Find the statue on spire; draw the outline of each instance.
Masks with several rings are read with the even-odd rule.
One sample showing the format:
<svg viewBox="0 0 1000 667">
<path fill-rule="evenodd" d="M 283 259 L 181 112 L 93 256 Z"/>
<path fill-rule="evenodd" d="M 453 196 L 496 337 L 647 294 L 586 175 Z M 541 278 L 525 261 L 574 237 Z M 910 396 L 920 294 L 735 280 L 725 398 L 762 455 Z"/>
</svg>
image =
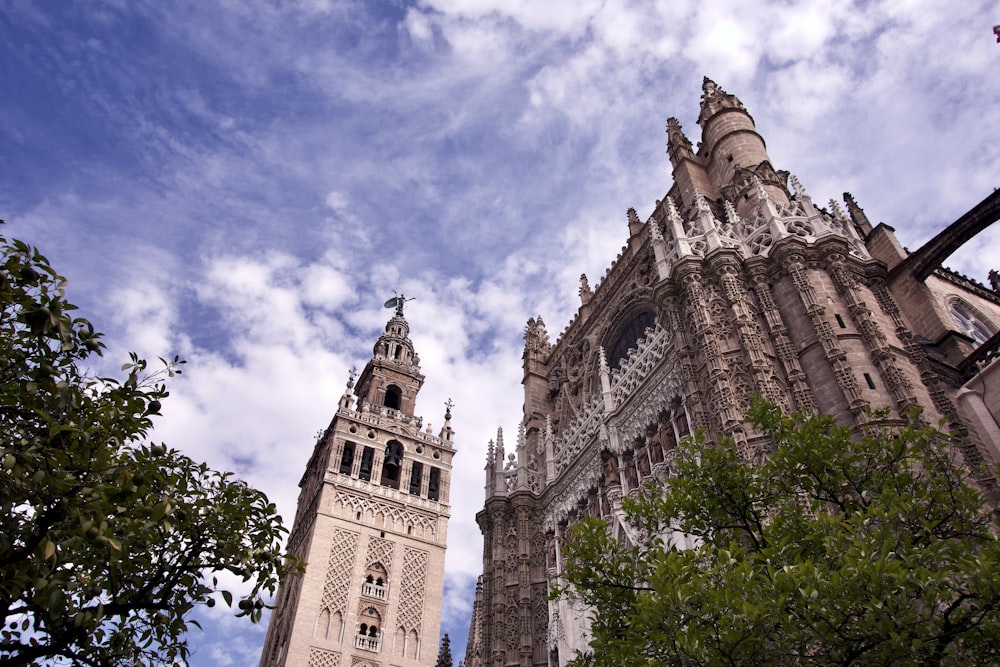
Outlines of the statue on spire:
<svg viewBox="0 0 1000 667">
<path fill-rule="evenodd" d="M 398 316 L 403 316 L 403 313 L 405 302 L 415 299 L 413 298 L 407 299 L 404 294 L 398 293 L 394 297 L 387 300 L 384 304 L 384 308 L 395 308 L 395 314 Z"/>
</svg>

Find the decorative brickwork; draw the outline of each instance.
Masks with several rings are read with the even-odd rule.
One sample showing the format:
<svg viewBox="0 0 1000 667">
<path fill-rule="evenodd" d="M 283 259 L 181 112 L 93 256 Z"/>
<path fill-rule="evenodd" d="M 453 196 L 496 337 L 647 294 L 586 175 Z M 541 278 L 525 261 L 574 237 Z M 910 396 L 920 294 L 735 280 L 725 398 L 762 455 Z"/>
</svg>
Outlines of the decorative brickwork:
<svg viewBox="0 0 1000 667">
<path fill-rule="evenodd" d="M 346 611 L 346 606 L 354 568 L 354 563 L 358 542 L 358 534 L 344 529 L 336 529 L 331 547 L 323 592 L 321 608 L 325 609 L 333 613 Z"/>
<path fill-rule="evenodd" d="M 389 572 L 392 566 L 394 549 L 395 545 L 392 541 L 380 538 L 373 537 L 369 539 L 365 568 L 370 567 L 374 564 L 379 563 Z"/>
<path fill-rule="evenodd" d="M 397 625 L 408 630 L 415 630 L 420 634 L 423 618 L 423 604 L 425 584 L 427 574 L 428 552 L 415 549 L 405 548 L 401 579 L 401 601 L 399 607 Z"/>
<path fill-rule="evenodd" d="M 523 372 L 524 409 L 514 449 L 505 449 L 501 432 L 487 450 L 485 507 L 476 517 L 483 534 L 483 573 L 477 590 L 466 667 L 559 667 L 587 648 L 590 613 L 578 598 L 546 599 L 550 584 L 558 584 L 563 566 L 562 545 L 571 526 L 588 516 L 604 517 L 615 539 L 634 546 L 649 539 L 626 520 L 621 504 L 644 483 L 669 484 L 676 444 L 699 429 L 713 443 L 731 442 L 751 464 L 768 455 L 774 444 L 744 420 L 755 397 L 760 396 L 788 411 L 826 412 L 848 426 L 865 429 L 870 407 L 884 409 L 895 419 L 911 406 L 923 407 L 930 421 L 946 417 L 953 432 L 970 436 L 962 454 L 972 466 L 988 455 L 1000 458 L 1000 443 L 988 443 L 959 418 L 955 399 L 974 340 L 965 324 L 952 322 L 948 304 L 958 302 L 989 332 L 1000 330 L 1000 294 L 947 271 L 922 272 L 926 285 L 896 266 L 908 261 L 888 226 L 872 227 L 853 198 L 846 196 L 850 218 L 835 201 L 820 209 L 796 177 L 774 167 L 753 121 L 739 99 L 705 79 L 699 120 L 702 136 L 696 152 L 675 118 L 667 121 L 668 151 L 675 181 L 644 223 L 633 208 L 626 212 L 628 240 L 596 286 L 581 276 L 578 311 L 558 337 L 551 338 L 541 316 L 529 317 L 524 335 Z M 980 389 L 962 389 L 962 415 L 996 421 L 982 403 Z M 671 543 L 681 549 L 695 546 L 687 535 L 671 535 Z"/>
<path fill-rule="evenodd" d="M 312 647 L 309 652 L 308 667 L 340 667 L 341 663 L 341 653 L 316 647 Z"/>
</svg>

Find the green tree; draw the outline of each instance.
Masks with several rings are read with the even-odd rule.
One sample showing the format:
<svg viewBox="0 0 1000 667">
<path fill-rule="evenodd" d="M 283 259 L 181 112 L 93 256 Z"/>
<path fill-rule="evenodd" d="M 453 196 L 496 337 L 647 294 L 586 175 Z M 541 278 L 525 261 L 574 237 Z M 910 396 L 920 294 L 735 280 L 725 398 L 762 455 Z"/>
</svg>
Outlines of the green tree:
<svg viewBox="0 0 1000 667">
<path fill-rule="evenodd" d="M 10 665 L 44 664 L 117 665 L 174 664 L 188 654 L 185 635 L 194 604 L 214 605 L 216 592 L 231 607 L 234 595 L 220 587 L 216 576 L 226 571 L 245 581 L 248 592 L 238 602 L 238 614 L 256 621 L 261 617 L 263 595 L 274 592 L 280 577 L 301 567 L 283 558 L 280 547 L 284 530 L 274 508 L 262 493 L 160 444 L 146 442 L 151 423 L 167 393 L 162 380 L 181 371 L 176 358 L 154 373 L 135 354 L 122 369 L 125 379 L 96 377 L 87 370 L 87 362 L 102 353 L 101 337 L 87 320 L 72 315 L 75 307 L 64 299 L 64 281 L 35 248 L 0 236 L 0 558 L 0 607 L 4 614 L 0 637 L 0 662 Z"/>
<path fill-rule="evenodd" d="M 713 445 L 698 436 L 679 445 L 668 485 L 647 487 L 623 504 L 626 516 L 642 539 L 639 547 L 616 542 L 603 520 L 587 519 L 572 529 L 567 546 L 566 585 L 555 594 L 578 595 L 593 611 L 592 652 L 577 657 L 575 664 L 601 666 L 704 665 L 1000 665 L 1000 546 L 993 508 L 957 460 L 955 443 L 911 414 L 907 423 L 891 423 L 878 414 L 861 435 L 824 416 L 783 416 L 773 405 L 757 404 L 749 418 L 775 445 L 761 464 L 747 465 L 729 440 Z M 697 548 L 677 549 L 668 539 L 675 531 L 696 538 Z"/>
</svg>

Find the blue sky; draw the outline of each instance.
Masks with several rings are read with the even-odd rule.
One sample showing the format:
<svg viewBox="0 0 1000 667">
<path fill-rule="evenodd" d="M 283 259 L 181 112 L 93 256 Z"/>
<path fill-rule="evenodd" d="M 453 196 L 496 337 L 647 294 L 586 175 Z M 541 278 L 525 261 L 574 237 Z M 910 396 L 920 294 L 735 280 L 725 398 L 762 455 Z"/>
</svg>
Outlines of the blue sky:
<svg viewBox="0 0 1000 667">
<path fill-rule="evenodd" d="M 671 184 L 664 129 L 667 116 L 677 116 L 693 142 L 703 75 L 740 97 L 757 122 L 776 167 L 794 172 L 818 203 L 851 191 L 871 219 L 893 225 L 904 244 L 913 249 L 1000 185 L 1000 48 L 991 32 L 1000 11 L 995 1 L 795 1 L 431 0 L 408 2 L 222 0 L 194 2 L 4 0 L 0 7 L 0 212 L 8 234 L 38 245 L 71 281 L 69 296 L 109 339 L 108 369 L 117 368 L 130 349 L 149 357 L 181 354 L 189 363 L 164 406 L 157 437 L 264 490 L 292 517 L 299 479 L 316 433 L 328 425 L 352 365 L 362 367 L 387 317 L 381 303 L 397 289 L 416 298 L 406 310 L 427 381 L 416 410 L 438 429 L 445 399 L 453 396 L 457 446 L 444 625 L 461 657 L 481 545 L 473 515 L 481 502 L 486 442 L 501 425 L 513 434 L 520 414 L 520 340 L 527 317 L 542 313 L 554 337 L 575 312 L 580 273 L 595 286 L 627 237 L 626 208 L 646 218 Z M 264 631 L 233 620 L 218 606 L 202 618 L 208 631 L 192 636 L 194 666 L 256 664 Z M 954 268 L 982 281 L 1000 256 L 1000 236 L 992 229 L 949 261 Z"/>
</svg>

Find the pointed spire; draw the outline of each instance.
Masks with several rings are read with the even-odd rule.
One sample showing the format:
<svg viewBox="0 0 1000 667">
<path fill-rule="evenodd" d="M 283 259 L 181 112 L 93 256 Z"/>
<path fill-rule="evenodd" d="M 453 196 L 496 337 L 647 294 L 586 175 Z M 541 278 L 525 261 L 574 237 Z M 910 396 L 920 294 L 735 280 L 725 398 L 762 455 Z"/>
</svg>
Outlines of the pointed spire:
<svg viewBox="0 0 1000 667">
<path fill-rule="evenodd" d="M 555 451 L 554 434 L 552 424 L 551 415 L 547 415 L 545 424 L 544 441 L 543 440 L 546 462 L 546 481 L 551 482 L 555 480 L 556 473 L 555 464 Z"/>
<path fill-rule="evenodd" d="M 744 223 L 741 217 L 728 199 L 724 199 L 723 201 L 725 220 L 724 230 L 726 235 L 735 238 L 738 234 L 741 238 L 745 234 Z"/>
<path fill-rule="evenodd" d="M 627 217 L 630 236 L 633 236 L 639 233 L 642 229 L 642 224 L 634 208 L 630 207 L 627 211 Z"/>
<path fill-rule="evenodd" d="M 836 220 L 842 224 L 849 222 L 843 210 L 837 201 L 831 198 L 829 201 L 829 206 L 831 210 L 832 215 Z"/>
<path fill-rule="evenodd" d="M 346 389 L 339 402 L 339 408 L 349 410 L 353 408 L 354 400 L 354 386 L 357 375 L 356 367 L 352 366 L 348 374 L 348 380 L 346 384 Z"/>
<path fill-rule="evenodd" d="M 487 486 L 492 484 L 492 488 L 487 490 L 487 498 L 498 496 L 505 496 L 507 493 L 504 471 L 504 465 L 505 457 L 502 428 L 498 428 L 495 447 L 493 451 L 494 457 L 492 466 L 487 465 Z M 492 480 L 490 477 L 492 473 Z"/>
<path fill-rule="evenodd" d="M 451 398 L 448 398 L 444 404 L 446 409 L 444 416 L 445 420 L 438 437 L 443 441 L 449 443 L 453 441 L 454 432 L 451 426 L 451 421 L 452 415 L 451 410 L 454 404 Z"/>
<path fill-rule="evenodd" d="M 526 350 L 543 350 L 550 347 L 549 337 L 542 317 L 538 314 L 537 318 L 530 318 L 528 319 L 524 336 Z"/>
<path fill-rule="evenodd" d="M 789 178 L 795 193 L 795 198 L 804 215 L 810 217 L 818 213 L 811 197 L 799 180 L 793 173 Z"/>
<path fill-rule="evenodd" d="M 843 195 L 850 217 L 861 238 L 866 238 L 874 230 L 863 209 L 857 203 L 851 193 L 845 192 Z"/>
<path fill-rule="evenodd" d="M 693 236 L 706 233 L 716 228 L 718 222 L 714 215 L 708 202 L 700 190 L 696 188 L 694 192 L 695 198 L 695 214 L 690 222 L 689 235 Z"/>
<path fill-rule="evenodd" d="M 601 345 L 598 350 L 598 371 L 599 379 L 601 384 L 602 398 L 605 410 L 610 411 L 614 409 L 614 403 L 611 384 L 611 373 L 606 354 L 605 348 Z"/>
<path fill-rule="evenodd" d="M 451 654 L 449 634 L 445 633 L 442 639 L 437 660 L 434 667 L 453 667 L 453 659 Z"/>
<path fill-rule="evenodd" d="M 589 285 L 588 279 L 585 273 L 581 273 L 580 278 L 579 296 L 580 296 L 582 305 L 586 305 L 591 300 L 593 293 Z"/>
<path fill-rule="evenodd" d="M 684 231 L 683 221 L 675 204 L 673 197 L 669 196 L 666 197 L 667 203 L 667 221 L 675 238 L 679 238 L 686 235 Z"/>
<path fill-rule="evenodd" d="M 516 459 L 517 473 L 515 489 L 528 489 L 528 456 L 526 437 L 523 421 L 518 428 L 518 432 L 516 450 L 517 454 Z"/>
<path fill-rule="evenodd" d="M 682 127 L 675 117 L 670 117 L 667 121 L 667 134 L 668 138 L 667 151 L 672 164 L 676 167 L 681 160 L 693 158 L 694 152 L 692 145 L 690 141 L 683 132 Z"/>
<path fill-rule="evenodd" d="M 800 199 L 812 199 L 808 193 L 802 185 L 798 178 L 794 174 L 790 174 L 790 180 L 792 185 L 795 191 L 796 196 Z"/>
</svg>

